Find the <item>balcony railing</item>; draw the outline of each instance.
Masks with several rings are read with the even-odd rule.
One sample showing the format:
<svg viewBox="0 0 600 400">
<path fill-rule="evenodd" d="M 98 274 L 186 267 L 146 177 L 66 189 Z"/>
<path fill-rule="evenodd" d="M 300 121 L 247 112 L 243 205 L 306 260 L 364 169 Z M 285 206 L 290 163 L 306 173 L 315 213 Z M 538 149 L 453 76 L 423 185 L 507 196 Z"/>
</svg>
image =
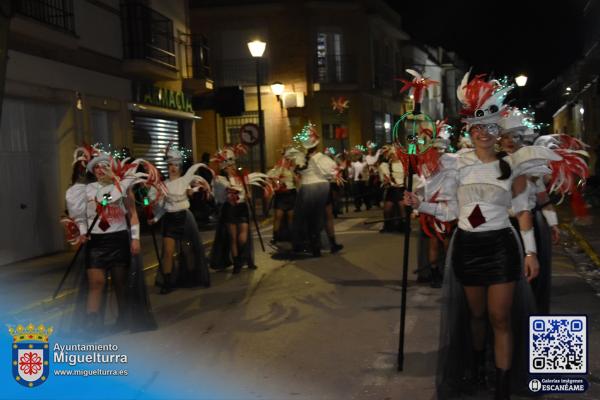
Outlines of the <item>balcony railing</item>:
<svg viewBox="0 0 600 400">
<path fill-rule="evenodd" d="M 70 33 L 75 33 L 74 24 L 73 0 L 14 0 L 15 12 Z"/>
<path fill-rule="evenodd" d="M 217 80 L 218 86 L 241 86 L 256 85 L 256 60 L 251 58 L 246 58 L 244 59 L 236 59 L 222 60 Z M 259 59 L 260 81 L 263 86 L 269 82 L 269 78 L 268 59 Z"/>
<path fill-rule="evenodd" d="M 170 19 L 150 8 L 138 3 L 122 3 L 121 9 L 124 49 L 124 58 L 129 59 L 142 59 L 149 60 L 167 67 L 176 68 L 177 65 L 175 52 L 173 23 Z"/>
<path fill-rule="evenodd" d="M 317 57 L 315 61 L 314 80 L 315 82 L 324 83 L 355 83 L 357 78 L 355 57 L 351 55 L 330 55 Z"/>
</svg>

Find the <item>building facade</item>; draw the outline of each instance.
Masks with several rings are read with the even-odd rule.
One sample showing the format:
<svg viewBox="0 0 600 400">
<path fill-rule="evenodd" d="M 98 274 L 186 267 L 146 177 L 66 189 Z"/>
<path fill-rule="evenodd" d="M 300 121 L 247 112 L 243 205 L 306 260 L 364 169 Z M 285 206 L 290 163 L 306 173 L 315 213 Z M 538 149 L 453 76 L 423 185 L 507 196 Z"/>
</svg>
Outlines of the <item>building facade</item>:
<svg viewBox="0 0 600 400">
<path fill-rule="evenodd" d="M 193 147 L 194 122 L 198 119 L 191 107 L 192 96 L 210 89 L 207 47 L 205 41 L 190 34 L 187 2 L 183 0 L 173 1 L 65 0 L 61 1 L 19 0 L 14 2 L 14 14 L 10 21 L 8 47 L 8 59 L 2 117 L 0 125 L 0 178 L 7 189 L 0 201 L 0 217 L 9 229 L 0 230 L 0 265 L 65 249 L 63 234 L 58 221 L 65 208 L 64 194 L 71 182 L 72 154 L 75 147 L 82 143 L 112 144 L 113 148 L 128 147 L 135 157 L 144 157 L 160 164 L 165 146 L 170 141 Z"/>
<path fill-rule="evenodd" d="M 392 126 L 413 104 L 407 93 L 399 93 L 402 84 L 397 78 L 411 79 L 403 70 L 412 68 L 442 82 L 446 70 L 431 52 L 414 44 L 403 30 L 401 16 L 382 1 L 310 1 L 302 0 L 280 1 L 231 1 L 191 0 L 190 7 L 192 32 L 207 37 L 210 43 L 215 89 L 242 87 L 244 99 L 244 110 L 238 115 L 224 117 L 212 108 L 197 112 L 204 118 L 196 126 L 197 152 L 209 152 L 228 143 L 239 142 L 239 128 L 246 123 L 259 123 L 256 90 L 258 68 L 266 147 L 266 164 L 271 165 L 278 159 L 281 148 L 309 121 L 316 125 L 322 137 L 322 146 L 344 149 L 372 140 L 380 144 L 392 141 Z M 423 110 L 440 119 L 444 112 L 442 87 L 428 91 Z M 267 43 L 264 55 L 257 61 L 251 57 L 246 43 L 258 39 Z M 255 145 L 242 162 L 258 169 L 259 149 Z M 332 107 L 332 99 L 349 101 L 349 107 L 342 113 Z M 274 96 L 269 85 L 274 83 L 282 83 L 285 88 L 283 96 Z"/>
<path fill-rule="evenodd" d="M 583 47 L 582 56 L 577 60 L 566 70 L 546 85 L 543 90 L 546 98 L 546 108 L 552 113 L 552 133 L 565 133 L 577 137 L 590 145 L 590 170 L 592 174 L 597 175 L 599 165 L 597 160 L 600 147 L 600 85 L 599 81 L 600 61 L 600 27 L 598 23 L 600 16 L 600 0 L 588 0 L 583 4 L 581 25 L 583 35 L 582 39 Z"/>
</svg>

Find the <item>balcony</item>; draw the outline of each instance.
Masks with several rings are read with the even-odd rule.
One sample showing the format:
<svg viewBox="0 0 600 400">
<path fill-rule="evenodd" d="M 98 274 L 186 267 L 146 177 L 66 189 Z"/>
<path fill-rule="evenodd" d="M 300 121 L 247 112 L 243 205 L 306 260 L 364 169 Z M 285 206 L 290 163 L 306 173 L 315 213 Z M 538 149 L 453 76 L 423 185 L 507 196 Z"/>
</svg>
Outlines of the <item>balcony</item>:
<svg viewBox="0 0 600 400">
<path fill-rule="evenodd" d="M 186 76 L 183 81 L 183 86 L 184 90 L 197 95 L 204 93 L 213 89 L 213 83 L 211 74 L 210 59 L 210 51 L 207 40 L 203 35 L 190 35 L 187 42 L 185 54 Z"/>
<path fill-rule="evenodd" d="M 71 34 L 75 34 L 74 23 L 73 0 L 18 0 L 13 2 L 15 12 L 22 15 L 58 29 Z"/>
<path fill-rule="evenodd" d="M 178 74 L 174 41 L 174 34 L 173 23 L 170 19 L 150 8 L 138 3 L 122 3 L 121 12 L 123 32 L 124 58 L 124 71 L 134 75 L 140 75 L 146 78 L 155 79 L 177 80 Z"/>
<path fill-rule="evenodd" d="M 353 84 L 357 82 L 357 73 L 356 58 L 352 55 L 329 55 L 327 56 L 318 56 L 315 61 L 313 78 L 315 83 L 326 84 Z"/>
</svg>

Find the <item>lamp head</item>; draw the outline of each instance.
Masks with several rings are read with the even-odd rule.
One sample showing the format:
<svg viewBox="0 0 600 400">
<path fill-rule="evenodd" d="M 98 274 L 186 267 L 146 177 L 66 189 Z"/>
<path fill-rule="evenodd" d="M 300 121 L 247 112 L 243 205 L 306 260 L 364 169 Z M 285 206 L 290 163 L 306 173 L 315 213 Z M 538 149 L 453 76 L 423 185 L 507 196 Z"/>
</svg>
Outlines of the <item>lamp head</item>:
<svg viewBox="0 0 600 400">
<path fill-rule="evenodd" d="M 253 57 L 258 58 L 262 57 L 266 48 L 266 42 L 263 42 L 259 40 L 255 40 L 251 42 L 248 42 L 247 44 L 250 52 L 252 56 Z"/>
</svg>

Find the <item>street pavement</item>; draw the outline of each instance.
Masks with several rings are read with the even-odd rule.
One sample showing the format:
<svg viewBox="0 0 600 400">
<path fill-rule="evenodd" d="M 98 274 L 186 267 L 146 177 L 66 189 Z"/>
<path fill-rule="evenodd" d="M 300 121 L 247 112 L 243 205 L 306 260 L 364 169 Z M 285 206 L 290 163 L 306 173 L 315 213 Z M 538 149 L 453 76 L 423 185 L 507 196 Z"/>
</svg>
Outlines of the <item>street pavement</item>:
<svg viewBox="0 0 600 400">
<path fill-rule="evenodd" d="M 325 252 L 322 258 L 290 260 L 273 257 L 274 250 L 261 251 L 256 242 L 258 270 L 232 275 L 229 271 L 212 273 L 213 286 L 208 289 L 179 289 L 164 297 L 151 285 L 151 302 L 159 323 L 159 330 L 132 334 L 120 334 L 102 338 L 101 343 L 119 343 L 120 348 L 144 353 L 143 362 L 131 362 L 130 367 L 140 378 L 139 399 L 172 385 L 171 399 L 213 398 L 218 399 L 435 399 L 434 386 L 438 338 L 440 290 L 416 282 L 416 276 L 409 271 L 404 371 L 398 372 L 396 367 L 399 327 L 403 246 L 404 236 L 400 234 L 379 234 L 380 224 L 364 224 L 380 217 L 380 210 L 343 215 L 336 222 L 338 241 L 346 246 L 337 256 Z M 579 262 L 573 255 L 585 255 L 565 231 L 563 245 L 554 248 L 552 312 L 564 314 L 588 314 L 590 388 L 586 394 L 569 398 L 600 399 L 600 298 L 580 271 Z M 54 290 L 69 256 L 63 254 L 0 268 L 0 279 L 9 291 L 10 302 L 1 306 L 17 318 L 44 318 L 45 308 L 39 304 Z M 151 243 L 146 238 L 143 245 L 148 267 L 153 263 Z M 416 232 L 412 233 L 409 265 L 415 266 Z M 265 240 L 270 239 L 270 228 L 264 223 Z M 490 398 L 488 393 L 468 399 Z M 202 234 L 205 241 L 211 239 L 211 232 Z M 150 284 L 153 279 L 151 271 L 146 278 Z"/>
</svg>

